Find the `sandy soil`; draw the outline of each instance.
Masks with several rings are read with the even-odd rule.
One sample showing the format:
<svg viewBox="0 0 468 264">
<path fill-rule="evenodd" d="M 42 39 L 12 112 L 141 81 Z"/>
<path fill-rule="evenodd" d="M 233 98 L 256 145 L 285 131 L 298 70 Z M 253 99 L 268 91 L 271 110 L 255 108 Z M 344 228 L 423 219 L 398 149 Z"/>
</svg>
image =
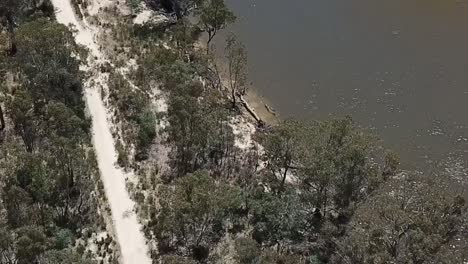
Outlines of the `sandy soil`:
<svg viewBox="0 0 468 264">
<path fill-rule="evenodd" d="M 102 180 L 104 184 L 106 195 L 110 206 L 116 237 L 121 249 L 121 263 L 126 264 L 150 264 L 151 260 L 148 254 L 148 248 L 140 225 L 134 212 L 134 203 L 129 196 L 126 187 L 126 178 L 130 175 L 127 175 L 120 169 L 116 167 L 117 156 L 111 131 L 111 125 L 108 119 L 107 111 L 101 99 L 101 95 L 96 85 L 91 85 L 97 83 L 106 87 L 106 77 L 100 76 L 99 65 L 105 61 L 95 41 L 98 32 L 82 21 L 78 22 L 69 0 L 51 0 L 57 11 L 56 15 L 58 22 L 68 25 L 72 25 L 77 31 L 76 38 L 77 43 L 81 44 L 89 48 L 90 52 L 89 64 L 85 69 L 91 72 L 93 76 L 86 84 L 85 98 L 92 120 L 93 143 L 95 148 Z M 99 2 L 97 6 L 100 6 L 108 1 L 93 0 Z"/>
</svg>

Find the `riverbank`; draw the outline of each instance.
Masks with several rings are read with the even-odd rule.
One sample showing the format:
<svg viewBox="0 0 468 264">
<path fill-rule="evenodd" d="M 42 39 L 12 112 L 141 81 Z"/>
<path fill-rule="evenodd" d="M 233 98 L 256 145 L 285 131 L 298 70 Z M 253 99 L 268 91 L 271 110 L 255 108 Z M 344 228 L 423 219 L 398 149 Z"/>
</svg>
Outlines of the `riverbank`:
<svg viewBox="0 0 468 264">
<path fill-rule="evenodd" d="M 465 72 L 467 55 L 464 51 L 468 41 L 464 26 L 468 23 L 468 5 L 462 1 L 433 1 L 422 6 L 409 1 L 360 0 L 356 2 L 332 0 L 328 1 L 297 1 L 284 13 L 284 2 L 277 0 L 257 0 L 254 5 L 251 1 L 225 0 L 239 19 L 225 31 L 233 31 L 247 47 L 250 75 L 260 94 L 264 95 L 284 117 L 293 117 L 310 120 L 326 120 L 333 116 L 351 115 L 360 126 L 367 128 L 384 140 L 386 144 L 400 154 L 403 160 L 412 168 L 427 172 L 433 172 L 435 164 L 449 163 L 454 159 L 468 169 L 468 120 L 466 116 L 468 109 L 468 80 Z M 217 47 L 222 48 L 224 44 L 220 42 Z M 216 39 L 222 39 L 222 32 Z"/>
<path fill-rule="evenodd" d="M 252 88 L 249 89 L 244 97 L 245 100 L 248 104 L 255 112 L 263 122 L 264 122 L 268 125 L 273 125 L 279 122 L 280 118 L 280 113 L 278 113 L 270 101 L 266 98 L 260 95 L 256 89 Z"/>
</svg>

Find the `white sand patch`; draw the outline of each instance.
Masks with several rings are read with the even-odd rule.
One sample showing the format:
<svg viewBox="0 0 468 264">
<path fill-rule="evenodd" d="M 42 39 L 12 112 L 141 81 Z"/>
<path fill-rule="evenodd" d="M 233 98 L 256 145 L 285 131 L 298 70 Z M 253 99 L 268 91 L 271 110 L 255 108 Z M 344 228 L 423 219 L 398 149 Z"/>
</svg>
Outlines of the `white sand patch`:
<svg viewBox="0 0 468 264">
<path fill-rule="evenodd" d="M 117 157 L 106 109 L 101 99 L 101 94 L 93 84 L 92 77 L 85 85 L 85 97 L 92 119 L 93 143 L 96 151 L 97 159 L 106 195 L 108 199 L 116 234 L 116 238 L 120 246 L 121 252 L 121 263 L 126 264 L 152 264 L 151 260 L 148 255 L 148 249 L 139 223 L 136 216 L 133 212 L 134 208 L 134 203 L 130 198 L 126 188 L 126 174 L 115 166 Z M 90 52 L 89 62 L 90 66 L 89 70 L 95 75 L 94 79 L 99 81 L 106 78 L 100 78 L 99 63 L 103 62 L 103 56 L 99 50 L 98 46 L 94 41 L 97 31 L 79 22 L 76 17 L 69 0 L 51 0 L 57 11 L 56 15 L 58 22 L 68 25 L 72 25 L 77 30 L 76 41 L 80 44 L 84 45 L 89 48 Z M 101 84 L 106 87 L 106 82 Z M 107 1 L 96 1 L 102 3 Z"/>
<path fill-rule="evenodd" d="M 166 113 L 168 110 L 168 106 L 166 98 L 162 91 L 158 88 L 153 88 L 155 95 L 156 99 L 155 103 L 157 112 L 160 113 Z"/>
<path fill-rule="evenodd" d="M 99 241 L 106 238 L 108 236 L 107 232 L 99 232 L 101 233 L 93 234 L 93 236 L 87 240 L 87 249 L 96 254 L 98 253 L 98 246 L 95 242 L 95 241 Z"/>
<path fill-rule="evenodd" d="M 122 67 L 122 72 L 126 75 L 130 74 L 131 72 L 136 70 L 138 69 L 138 65 L 136 59 L 132 58 L 130 58 L 127 62 L 125 67 Z"/>
<path fill-rule="evenodd" d="M 236 116 L 231 119 L 230 124 L 233 130 L 233 134 L 235 135 L 235 140 L 234 145 L 240 149 L 245 150 L 254 147 L 254 142 L 252 138 L 252 135 L 256 132 L 256 128 L 255 127 L 252 123 L 248 122 L 241 116 Z"/>
<path fill-rule="evenodd" d="M 137 24 L 141 25 L 144 24 L 149 21 L 152 17 L 153 16 L 153 12 L 150 10 L 144 10 L 138 14 L 135 18 L 133 22 L 135 23 L 133 24 Z"/>
<path fill-rule="evenodd" d="M 155 12 L 149 9 L 146 6 L 142 7 L 143 11 L 142 11 L 134 18 L 133 23 L 137 25 L 143 25 L 149 23 L 153 25 L 157 25 L 158 24 L 167 22 L 170 20 L 167 16 L 160 14 L 155 14 Z"/>
</svg>

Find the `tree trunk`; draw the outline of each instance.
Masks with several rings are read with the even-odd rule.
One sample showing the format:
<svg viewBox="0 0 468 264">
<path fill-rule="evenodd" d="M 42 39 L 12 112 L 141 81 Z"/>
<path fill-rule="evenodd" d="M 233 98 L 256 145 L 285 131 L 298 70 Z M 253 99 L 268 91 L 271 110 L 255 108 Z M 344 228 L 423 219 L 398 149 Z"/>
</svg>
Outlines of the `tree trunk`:
<svg viewBox="0 0 468 264">
<path fill-rule="evenodd" d="M 232 108 L 235 109 L 237 105 L 236 94 L 235 89 L 233 88 L 231 88 L 232 104 Z"/>
<path fill-rule="evenodd" d="M 253 118 L 257 121 L 257 125 L 260 127 L 264 127 L 266 125 L 264 121 L 256 114 L 254 109 L 251 108 L 245 99 L 241 96 L 240 95 L 240 100 L 242 103 L 244 107 Z"/>
<path fill-rule="evenodd" d="M 14 22 L 12 14 L 8 12 L 6 15 L 7 24 L 7 29 L 9 37 L 10 47 L 8 51 L 8 55 L 11 56 L 15 56 L 17 51 L 16 39 L 15 37 L 14 26 Z"/>
<path fill-rule="evenodd" d="M 281 192 L 282 191 L 284 190 L 284 186 L 287 178 L 287 174 L 289 169 L 289 165 L 288 167 L 286 164 L 285 169 L 282 179 L 280 187 Z"/>
<path fill-rule="evenodd" d="M 34 138 L 33 133 L 31 128 L 26 126 L 22 128 L 20 133 L 21 137 L 22 138 L 26 148 L 26 150 L 28 153 L 32 153 L 34 149 Z"/>
<path fill-rule="evenodd" d="M 208 38 L 206 50 L 207 50 L 207 55 L 209 54 L 210 50 L 210 46 L 211 42 L 213 39 L 216 33 L 212 31 L 208 31 Z"/>
<path fill-rule="evenodd" d="M 1 104 L 0 107 L 0 131 L 3 131 L 5 128 L 6 127 L 5 122 L 4 116 Z"/>
<path fill-rule="evenodd" d="M 322 211 L 323 211 L 323 219 L 327 218 L 326 217 L 326 212 L 328 204 L 328 199 L 327 199 L 328 197 L 327 190 L 325 187 L 324 192 L 324 199 Z"/>
</svg>

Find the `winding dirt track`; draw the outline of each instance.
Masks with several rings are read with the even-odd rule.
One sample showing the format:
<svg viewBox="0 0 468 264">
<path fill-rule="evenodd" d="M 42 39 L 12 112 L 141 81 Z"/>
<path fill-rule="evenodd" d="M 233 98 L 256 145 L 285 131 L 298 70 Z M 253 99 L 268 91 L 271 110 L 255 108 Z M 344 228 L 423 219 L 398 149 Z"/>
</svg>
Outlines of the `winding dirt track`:
<svg viewBox="0 0 468 264">
<path fill-rule="evenodd" d="M 87 47 L 90 51 L 88 60 L 89 64 L 85 69 L 90 71 L 94 82 L 88 81 L 85 85 L 85 98 L 92 120 L 93 143 L 96 153 L 98 164 L 106 195 L 110 206 L 116 237 L 121 249 L 121 257 L 120 262 L 123 264 L 151 264 L 152 262 L 148 254 L 148 248 L 140 225 L 135 214 L 133 213 L 134 203 L 130 198 L 126 188 L 126 176 L 124 172 L 116 167 L 117 156 L 111 132 L 106 110 L 97 87 L 90 84 L 97 83 L 106 86 L 106 78 L 100 75 L 99 66 L 104 60 L 104 56 L 99 50 L 98 45 L 94 40 L 97 33 L 92 27 L 86 26 L 86 22 L 78 21 L 71 5 L 70 0 L 51 0 L 56 10 L 56 17 L 58 22 L 68 26 L 72 24 L 77 31 L 75 38 L 76 42 Z"/>
</svg>

